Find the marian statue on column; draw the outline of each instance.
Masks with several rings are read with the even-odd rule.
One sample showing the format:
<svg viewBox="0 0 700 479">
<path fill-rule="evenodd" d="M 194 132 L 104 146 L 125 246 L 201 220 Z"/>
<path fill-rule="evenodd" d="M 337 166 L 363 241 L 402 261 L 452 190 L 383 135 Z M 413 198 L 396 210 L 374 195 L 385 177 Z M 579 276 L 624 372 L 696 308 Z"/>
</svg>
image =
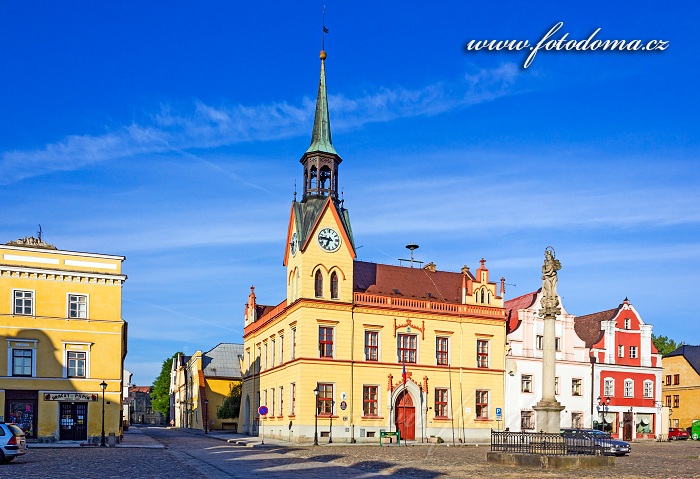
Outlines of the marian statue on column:
<svg viewBox="0 0 700 479">
<path fill-rule="evenodd" d="M 555 253 L 552 247 L 550 246 L 545 249 L 545 259 L 543 267 L 542 265 L 543 295 L 541 305 L 544 309 L 544 311 L 540 311 L 540 316 L 551 312 L 547 310 L 557 308 L 559 304 L 556 288 L 557 282 L 558 281 L 557 272 L 562 267 L 560 261 L 555 258 Z M 559 311 L 552 311 L 555 315 L 559 313 Z"/>
</svg>

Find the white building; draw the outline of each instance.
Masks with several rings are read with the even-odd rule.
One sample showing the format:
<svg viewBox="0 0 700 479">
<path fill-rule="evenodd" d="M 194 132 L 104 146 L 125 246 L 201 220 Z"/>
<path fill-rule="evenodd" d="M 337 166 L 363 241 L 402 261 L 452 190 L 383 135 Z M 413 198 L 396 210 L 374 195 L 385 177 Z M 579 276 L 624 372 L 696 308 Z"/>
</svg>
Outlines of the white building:
<svg viewBox="0 0 700 479">
<path fill-rule="evenodd" d="M 537 422 L 536 413 L 533 408 L 542 397 L 543 320 L 538 314 L 543 293 L 539 290 L 505 302 L 507 318 L 507 347 L 505 380 L 505 406 L 503 412 L 503 428 L 508 428 L 512 431 L 534 431 Z M 556 334 L 556 398 L 565 408 L 561 414 L 561 427 L 591 427 L 592 382 L 589 350 L 583 340 L 578 337 L 574 329 L 574 316 L 567 313 L 563 307 L 560 299 L 561 312 L 556 318 L 555 328 Z"/>
</svg>

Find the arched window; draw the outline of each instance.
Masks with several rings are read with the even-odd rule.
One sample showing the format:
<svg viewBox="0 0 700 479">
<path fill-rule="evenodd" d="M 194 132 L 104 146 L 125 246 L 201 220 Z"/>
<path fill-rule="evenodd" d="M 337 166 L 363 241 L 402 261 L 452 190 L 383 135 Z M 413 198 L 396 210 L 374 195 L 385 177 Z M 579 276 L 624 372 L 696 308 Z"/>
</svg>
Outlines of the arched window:
<svg viewBox="0 0 700 479">
<path fill-rule="evenodd" d="M 330 186 L 331 169 L 328 166 L 324 166 L 320 169 L 319 184 L 321 190 L 327 190 Z"/>
<path fill-rule="evenodd" d="M 323 276 L 320 270 L 317 270 L 316 274 L 315 275 L 315 295 L 318 299 L 319 298 L 323 297 Z"/>
<path fill-rule="evenodd" d="M 313 165 L 310 171 L 309 188 L 309 189 L 313 190 L 317 188 L 317 179 L 318 181 L 317 174 L 317 168 Z"/>
<path fill-rule="evenodd" d="M 336 272 L 332 272 L 330 280 L 331 294 L 331 299 L 338 299 L 338 277 Z"/>
</svg>

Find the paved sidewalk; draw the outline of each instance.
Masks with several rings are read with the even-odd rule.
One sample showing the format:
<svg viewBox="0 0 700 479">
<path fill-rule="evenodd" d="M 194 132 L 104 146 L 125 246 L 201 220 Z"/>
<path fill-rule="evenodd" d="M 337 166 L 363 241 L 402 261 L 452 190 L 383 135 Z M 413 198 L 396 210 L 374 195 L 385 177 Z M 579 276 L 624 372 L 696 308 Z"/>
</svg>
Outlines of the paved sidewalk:
<svg viewBox="0 0 700 479">
<path fill-rule="evenodd" d="M 164 445 L 143 432 L 141 428 L 133 426 L 123 433 L 123 438 L 121 443 L 117 443 L 115 447 L 120 448 L 146 448 L 161 449 L 165 447 Z M 85 448 L 99 447 L 99 444 L 89 444 L 83 441 L 60 441 L 51 443 L 28 443 L 28 449 L 51 448 L 72 448 L 87 447 Z M 108 445 L 108 437 L 106 441 Z"/>
</svg>

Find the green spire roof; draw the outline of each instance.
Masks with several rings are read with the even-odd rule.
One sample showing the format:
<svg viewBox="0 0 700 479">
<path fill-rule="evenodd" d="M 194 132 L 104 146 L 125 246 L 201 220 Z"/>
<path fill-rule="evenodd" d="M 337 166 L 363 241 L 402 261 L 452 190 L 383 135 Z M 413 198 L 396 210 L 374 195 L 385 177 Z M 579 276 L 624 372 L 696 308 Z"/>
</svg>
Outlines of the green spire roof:
<svg viewBox="0 0 700 479">
<path fill-rule="evenodd" d="M 328 106 L 325 77 L 325 63 L 326 53 L 322 50 L 320 55 L 321 61 L 320 79 L 318 91 L 311 143 L 309 147 L 306 151 L 307 153 L 316 152 L 323 152 L 338 155 L 332 144 Z"/>
</svg>

